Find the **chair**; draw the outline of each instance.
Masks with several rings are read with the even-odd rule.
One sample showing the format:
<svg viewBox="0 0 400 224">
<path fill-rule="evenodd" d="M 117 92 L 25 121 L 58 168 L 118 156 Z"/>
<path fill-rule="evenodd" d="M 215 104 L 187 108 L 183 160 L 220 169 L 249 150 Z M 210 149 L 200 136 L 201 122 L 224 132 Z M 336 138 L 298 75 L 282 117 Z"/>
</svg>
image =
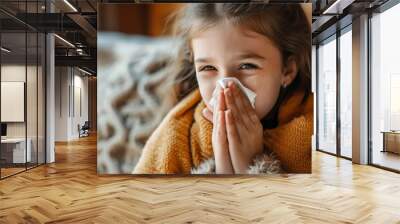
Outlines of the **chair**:
<svg viewBox="0 0 400 224">
<path fill-rule="evenodd" d="M 89 126 L 89 121 L 85 121 L 84 125 L 81 126 L 81 128 L 79 124 L 78 126 L 79 134 L 79 138 L 82 137 L 87 137 L 89 134 L 90 124 Z"/>
</svg>

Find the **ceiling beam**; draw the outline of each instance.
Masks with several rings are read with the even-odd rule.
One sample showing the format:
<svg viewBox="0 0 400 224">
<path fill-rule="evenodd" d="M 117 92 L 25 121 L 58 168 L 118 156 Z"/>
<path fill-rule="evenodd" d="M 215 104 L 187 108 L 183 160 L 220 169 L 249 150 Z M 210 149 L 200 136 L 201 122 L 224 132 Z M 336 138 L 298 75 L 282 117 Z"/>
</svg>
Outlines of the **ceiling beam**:
<svg viewBox="0 0 400 224">
<path fill-rule="evenodd" d="M 96 28 L 91 25 L 82 15 L 78 14 L 68 14 L 67 16 L 78 25 L 92 38 L 96 38 L 97 36 L 97 32 Z"/>
<path fill-rule="evenodd" d="M 342 14 L 344 10 L 345 9 L 355 1 L 356 0 L 337 0 L 335 1 L 324 9 L 322 14 L 327 15 L 333 15 Z"/>
<path fill-rule="evenodd" d="M 58 66 L 63 66 L 82 67 L 87 67 L 91 69 L 92 71 L 96 71 L 97 65 L 97 59 L 93 57 L 87 56 L 55 56 L 55 65 Z"/>
</svg>

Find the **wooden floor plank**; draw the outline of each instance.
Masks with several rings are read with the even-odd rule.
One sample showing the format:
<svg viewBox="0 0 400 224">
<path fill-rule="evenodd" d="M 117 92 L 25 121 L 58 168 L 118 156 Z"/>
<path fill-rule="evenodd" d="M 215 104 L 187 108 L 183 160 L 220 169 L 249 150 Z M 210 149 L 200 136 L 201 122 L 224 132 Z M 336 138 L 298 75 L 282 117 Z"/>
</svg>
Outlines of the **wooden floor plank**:
<svg viewBox="0 0 400 224">
<path fill-rule="evenodd" d="M 318 152 L 313 152 L 313 175 L 251 176 L 229 177 L 216 178 L 212 177 L 171 177 L 163 178 L 120 176 L 97 176 L 96 171 L 96 137 L 93 136 L 65 144 L 56 144 L 56 163 L 42 166 L 0 181 L 0 223 L 400 223 L 400 175 L 373 167 L 353 164 L 349 161 Z"/>
</svg>

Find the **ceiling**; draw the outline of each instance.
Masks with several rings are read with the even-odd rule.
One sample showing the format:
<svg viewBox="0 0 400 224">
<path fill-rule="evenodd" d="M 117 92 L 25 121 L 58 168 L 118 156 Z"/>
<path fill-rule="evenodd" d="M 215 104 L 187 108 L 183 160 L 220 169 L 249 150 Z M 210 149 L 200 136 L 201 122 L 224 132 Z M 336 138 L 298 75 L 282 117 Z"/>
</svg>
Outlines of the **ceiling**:
<svg viewBox="0 0 400 224">
<path fill-rule="evenodd" d="M 313 44 L 316 44 L 329 37 L 333 35 L 338 30 L 342 29 L 347 26 L 351 24 L 353 18 L 358 16 L 369 11 L 372 11 L 389 1 L 387 0 L 312 0 L 313 5 L 312 32 Z"/>
<path fill-rule="evenodd" d="M 55 42 L 56 65 L 65 66 L 78 66 L 95 74 L 97 65 L 97 0 L 47 0 L 47 6 L 46 1 L 42 0 L 24 1 L 26 0 L 0 0 L 0 24 L 2 33 L 1 37 L 3 46 L 12 51 L 6 55 L 9 61 L 24 61 L 25 55 L 28 59 L 36 57 L 36 51 L 41 50 L 45 44 L 37 44 L 36 36 L 39 33 L 49 32 L 57 34 Z M 6 54 L 2 51 L 2 55 Z"/>
<path fill-rule="evenodd" d="M 36 40 L 33 35 L 29 35 L 25 41 L 25 31 L 32 32 L 55 32 L 60 38 L 55 38 L 56 52 L 56 65 L 71 65 L 80 66 L 96 73 L 97 62 L 96 58 L 97 54 L 97 2 L 108 3 L 137 2 L 133 0 L 48 0 L 46 5 L 44 0 L 35 1 L 15 0 L 0 0 L 0 24 L 2 32 L 2 45 L 13 51 L 10 55 L 16 58 L 21 57 L 28 52 L 28 57 L 36 52 Z M 351 23 L 353 17 L 372 9 L 377 8 L 389 0 L 292 0 L 292 2 L 312 2 L 312 31 L 313 43 L 315 44 L 331 35 L 341 28 Z M 288 2 L 280 0 L 270 0 L 270 2 Z M 73 47 L 61 39 L 63 39 L 75 46 Z M 29 47 L 25 50 L 26 40 Z"/>
</svg>

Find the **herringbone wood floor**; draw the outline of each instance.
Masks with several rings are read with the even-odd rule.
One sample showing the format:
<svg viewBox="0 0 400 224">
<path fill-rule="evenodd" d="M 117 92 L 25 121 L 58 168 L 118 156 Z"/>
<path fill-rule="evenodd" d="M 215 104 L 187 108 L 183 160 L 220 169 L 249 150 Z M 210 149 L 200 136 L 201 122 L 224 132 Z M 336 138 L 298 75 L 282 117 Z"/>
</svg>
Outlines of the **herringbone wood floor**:
<svg viewBox="0 0 400 224">
<path fill-rule="evenodd" d="M 158 178 L 123 176 L 96 176 L 96 137 L 92 137 L 67 144 L 58 144 L 56 148 L 56 163 L 40 167 L 4 180 L 0 181 L 0 223 L 178 223 L 329 223 L 400 223 L 400 175 L 368 166 L 352 165 L 351 162 L 318 152 L 313 153 L 313 175 L 303 175 L 251 177 L 247 176 L 237 177 L 173 177 Z"/>
</svg>

